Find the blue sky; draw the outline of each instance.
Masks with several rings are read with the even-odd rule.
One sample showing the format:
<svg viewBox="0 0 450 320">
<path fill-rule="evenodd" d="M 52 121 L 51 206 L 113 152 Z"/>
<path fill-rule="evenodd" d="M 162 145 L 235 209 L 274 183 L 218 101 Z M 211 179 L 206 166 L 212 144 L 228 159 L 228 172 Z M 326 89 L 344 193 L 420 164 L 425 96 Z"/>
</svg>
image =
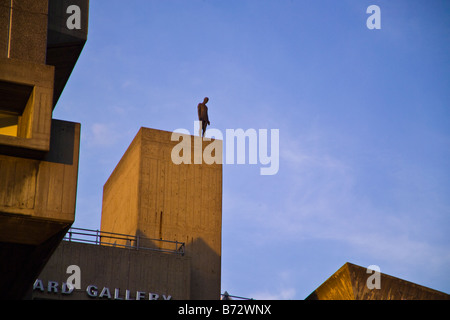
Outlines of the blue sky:
<svg viewBox="0 0 450 320">
<path fill-rule="evenodd" d="M 220 129 L 280 129 L 280 170 L 275 176 L 259 176 L 259 165 L 223 165 L 222 292 L 261 299 L 303 299 L 347 261 L 363 266 L 378 265 L 382 272 L 442 291 L 450 293 L 450 105 L 450 5 L 449 1 L 281 0 L 139 0 L 91 1 L 88 41 L 54 112 L 54 118 L 80 122 L 82 129 L 76 219 L 74 226 L 96 229 L 100 224 L 103 185 L 141 126 L 171 131 L 183 127 L 193 132 L 197 104 L 207 95 L 212 127 Z M 366 8 L 373 3 L 381 7 L 381 30 L 368 30 Z"/>
</svg>

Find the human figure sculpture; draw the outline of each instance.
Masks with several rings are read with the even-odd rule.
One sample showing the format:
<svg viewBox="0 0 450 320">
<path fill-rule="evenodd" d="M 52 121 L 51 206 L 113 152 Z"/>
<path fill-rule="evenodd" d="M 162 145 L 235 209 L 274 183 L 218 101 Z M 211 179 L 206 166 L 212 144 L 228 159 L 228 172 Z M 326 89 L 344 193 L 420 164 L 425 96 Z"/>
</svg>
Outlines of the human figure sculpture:
<svg viewBox="0 0 450 320">
<path fill-rule="evenodd" d="M 199 129 L 199 134 L 200 136 L 200 131 L 201 129 L 201 136 L 204 137 L 205 132 L 208 124 L 209 126 L 210 124 L 210 123 L 208 115 L 208 108 L 206 105 L 206 104 L 209 100 L 208 96 L 207 98 L 206 96 L 203 101 L 203 102 L 198 104 L 198 118 L 201 124 L 201 128 Z"/>
</svg>

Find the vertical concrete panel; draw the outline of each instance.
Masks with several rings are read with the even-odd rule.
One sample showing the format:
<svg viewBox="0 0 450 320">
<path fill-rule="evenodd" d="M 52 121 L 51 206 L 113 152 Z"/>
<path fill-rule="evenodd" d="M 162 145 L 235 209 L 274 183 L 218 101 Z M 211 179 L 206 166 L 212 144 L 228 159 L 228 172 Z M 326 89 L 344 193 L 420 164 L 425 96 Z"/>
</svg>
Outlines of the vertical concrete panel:
<svg viewBox="0 0 450 320">
<path fill-rule="evenodd" d="M 180 165 L 179 168 L 179 180 L 180 178 L 179 187 L 179 192 L 178 213 L 179 211 L 178 217 L 176 223 L 176 227 L 179 228 L 187 223 L 186 222 L 186 218 L 188 209 L 187 207 L 188 203 L 187 198 L 187 173 L 186 166 L 184 165 Z"/>
<path fill-rule="evenodd" d="M 159 239 L 162 237 L 161 231 L 162 233 L 163 208 L 164 195 L 165 187 L 164 183 L 165 181 L 165 166 L 163 162 L 158 160 L 158 169 L 156 177 L 157 181 L 157 185 L 155 191 L 146 196 L 149 196 L 153 194 L 156 198 L 156 213 L 155 218 L 156 234 L 156 238 Z"/>
<path fill-rule="evenodd" d="M 62 196 L 63 195 L 62 201 L 62 205 L 61 209 L 63 213 L 75 212 L 76 200 L 77 189 L 77 185 L 72 183 L 64 183 L 63 188 Z M 69 180 L 70 181 L 76 181 L 78 174 L 78 170 L 73 170 L 68 166 L 64 166 L 64 173 L 65 181 Z"/>
<path fill-rule="evenodd" d="M 171 228 L 176 227 L 178 219 L 180 214 L 179 209 L 179 204 L 180 196 L 179 192 L 180 180 L 180 168 L 179 166 L 172 163 L 168 163 L 171 169 L 171 191 L 170 189 L 171 194 L 170 198 L 174 200 L 170 201 L 169 200 L 171 215 L 171 217 L 169 221 Z"/>
<path fill-rule="evenodd" d="M 3 156 L 0 159 L 0 207 L 7 207 L 19 209 L 33 209 L 34 207 L 38 162 L 29 160 L 17 161 L 14 158 Z"/>
<path fill-rule="evenodd" d="M 204 193 L 203 201 L 202 202 L 204 206 L 203 214 L 205 218 L 205 224 L 204 222 L 205 232 L 209 232 L 208 227 L 213 225 L 214 215 L 215 214 L 212 210 L 212 203 L 214 196 L 213 192 L 208 192 Z M 214 175 L 213 169 L 205 168 L 204 171 L 206 174 L 202 182 L 204 183 L 203 190 L 214 190 L 215 186 L 212 185 L 212 179 Z"/>
<path fill-rule="evenodd" d="M 201 183 L 202 176 L 201 173 L 202 173 L 201 169 L 199 165 L 193 165 L 194 177 L 194 187 L 191 191 L 190 189 L 191 196 L 194 202 L 194 210 L 192 219 L 191 224 L 191 228 L 194 230 L 198 230 L 200 225 L 201 225 L 201 200 L 202 196 Z"/>
<path fill-rule="evenodd" d="M 51 91 L 49 90 L 45 90 L 48 92 L 40 92 L 39 95 L 39 104 L 41 108 L 41 112 L 39 114 L 40 119 L 39 122 L 41 124 L 40 129 L 38 132 L 45 135 L 50 134 L 51 126 Z"/>
<path fill-rule="evenodd" d="M 63 190 L 62 186 L 64 185 L 64 164 L 57 164 L 45 171 L 49 172 L 49 187 L 46 200 L 47 209 L 51 211 L 58 212 L 62 210 L 62 200 Z M 49 163 L 43 162 L 42 165 L 45 165 Z"/>
<path fill-rule="evenodd" d="M 186 165 L 187 171 L 188 171 L 187 178 L 188 176 L 187 187 L 187 191 L 186 195 L 187 199 L 187 203 L 188 213 L 186 217 L 186 225 L 190 225 L 191 228 L 194 222 L 196 202 L 194 197 L 195 195 L 195 171 L 192 165 Z M 185 233 L 186 239 L 186 244 L 190 244 L 188 243 L 191 242 L 192 235 L 188 234 L 190 233 Z"/>
<path fill-rule="evenodd" d="M 141 219 L 143 223 L 144 228 L 141 228 L 144 234 L 151 238 L 157 238 L 159 229 L 157 223 L 159 215 L 157 204 L 157 197 L 144 196 L 154 193 L 156 189 L 157 191 L 158 181 L 157 177 L 158 173 L 158 161 L 155 159 L 147 159 L 146 165 L 143 165 L 143 170 L 148 170 L 148 175 L 145 176 L 145 180 L 143 182 L 143 186 L 141 190 L 142 194 L 141 203 L 147 203 L 146 210 L 143 206 L 141 213 Z"/>
<path fill-rule="evenodd" d="M 47 16 L 48 2 L 46 1 L 20 0 L 15 0 L 13 3 L 11 38 L 10 43 L 10 58 L 19 59 L 44 64 L 46 59 L 47 33 L 47 24 L 48 18 Z"/>
<path fill-rule="evenodd" d="M 23 176 L 26 181 L 24 188 L 25 192 L 26 191 L 22 200 L 21 205 L 22 206 L 27 209 L 34 209 L 35 202 L 36 184 L 36 172 L 37 164 L 35 163 L 29 162 L 29 163 L 26 170 L 22 171 Z"/>
<path fill-rule="evenodd" d="M 176 181 L 175 177 L 173 177 L 172 167 L 171 163 L 165 162 L 164 162 L 166 170 L 166 173 L 164 181 L 165 188 L 164 189 L 163 213 L 164 215 L 164 225 L 170 226 L 172 223 L 174 212 L 172 212 L 172 206 L 173 202 L 172 193 L 173 184 L 177 182 Z M 164 229 L 164 227 L 161 228 Z"/>
<path fill-rule="evenodd" d="M 139 201 L 138 197 L 139 189 L 139 176 L 141 164 L 140 162 L 141 136 L 137 135 L 125 153 L 121 160 L 104 186 L 102 212 L 101 227 L 102 231 L 129 234 L 135 234 L 137 229 L 138 209 Z"/>
<path fill-rule="evenodd" d="M 10 17 L 10 1 L 5 0 L 1 0 L 0 3 L 0 57 L 6 58 L 8 54 L 9 39 Z"/>
<path fill-rule="evenodd" d="M 53 180 L 51 182 L 51 170 L 50 165 L 46 165 L 40 162 L 37 178 L 38 183 L 36 193 L 36 205 L 37 209 L 41 212 L 41 214 L 47 215 L 49 211 L 48 208 L 48 200 L 50 189 L 50 185 Z"/>
</svg>

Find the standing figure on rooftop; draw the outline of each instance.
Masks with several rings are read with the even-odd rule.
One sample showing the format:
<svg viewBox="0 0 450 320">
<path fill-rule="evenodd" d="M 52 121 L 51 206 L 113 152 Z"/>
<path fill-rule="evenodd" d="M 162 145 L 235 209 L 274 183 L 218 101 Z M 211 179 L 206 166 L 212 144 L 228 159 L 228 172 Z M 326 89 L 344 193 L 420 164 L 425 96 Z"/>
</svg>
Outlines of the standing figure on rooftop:
<svg viewBox="0 0 450 320">
<path fill-rule="evenodd" d="M 198 118 L 201 123 L 201 129 L 200 128 L 199 131 L 199 136 L 200 134 L 200 130 L 201 130 L 201 136 L 204 137 L 205 132 L 208 124 L 209 126 L 210 124 L 210 122 L 208 116 L 208 109 L 206 105 L 206 104 L 209 100 L 208 96 L 207 98 L 206 96 L 203 101 L 203 102 L 198 104 Z"/>
</svg>

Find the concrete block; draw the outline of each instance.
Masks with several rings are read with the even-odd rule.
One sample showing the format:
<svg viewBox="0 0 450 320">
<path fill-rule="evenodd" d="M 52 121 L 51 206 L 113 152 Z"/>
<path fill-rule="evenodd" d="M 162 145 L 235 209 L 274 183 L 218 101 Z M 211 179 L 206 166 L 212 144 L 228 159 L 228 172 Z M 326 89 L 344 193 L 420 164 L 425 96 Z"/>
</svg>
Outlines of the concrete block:
<svg viewBox="0 0 450 320">
<path fill-rule="evenodd" d="M 12 114 L 19 116 L 17 125 L 18 127 L 16 137 L 4 135 L 0 135 L 0 152 L 5 154 L 30 157 L 35 152 L 34 156 L 40 158 L 44 153 L 49 151 L 51 123 L 52 115 L 52 104 L 54 77 L 54 67 L 35 63 L 12 59 L 0 59 L 0 113 Z M 17 90 L 11 92 L 11 85 L 17 86 Z"/>
<path fill-rule="evenodd" d="M 0 223 L 0 242 L 12 242 L 32 244 L 36 245 L 46 240 L 48 234 L 55 233 L 52 227 L 47 234 L 41 227 L 34 229 L 33 224 L 36 219 L 42 222 L 38 225 L 42 227 L 42 223 L 53 221 L 66 227 L 73 223 L 75 216 L 75 207 L 77 184 L 80 131 L 80 124 L 54 120 L 52 128 L 52 136 L 51 151 L 46 156 L 44 160 L 38 160 L 0 155 L 0 220 L 6 223 Z M 61 148 L 62 144 L 66 148 Z"/>
<path fill-rule="evenodd" d="M 367 268 L 352 264 L 347 262 L 336 272 L 305 299 L 308 300 L 450 300 L 450 295 L 401 279 L 379 272 L 379 289 L 366 285 L 373 272 L 367 272 Z"/>
<path fill-rule="evenodd" d="M 177 241 L 186 243 L 186 255 L 191 258 L 191 299 L 220 299 L 221 256 L 222 188 L 222 164 L 183 164 L 177 165 L 172 162 L 171 155 L 172 149 L 180 142 L 171 140 L 172 132 L 141 128 L 126 152 L 104 186 L 101 231 L 139 235 L 151 238 Z M 191 156 L 194 157 L 194 142 L 201 137 L 188 136 L 192 149 Z M 202 144 L 202 152 L 211 142 L 204 140 Z"/>
</svg>

